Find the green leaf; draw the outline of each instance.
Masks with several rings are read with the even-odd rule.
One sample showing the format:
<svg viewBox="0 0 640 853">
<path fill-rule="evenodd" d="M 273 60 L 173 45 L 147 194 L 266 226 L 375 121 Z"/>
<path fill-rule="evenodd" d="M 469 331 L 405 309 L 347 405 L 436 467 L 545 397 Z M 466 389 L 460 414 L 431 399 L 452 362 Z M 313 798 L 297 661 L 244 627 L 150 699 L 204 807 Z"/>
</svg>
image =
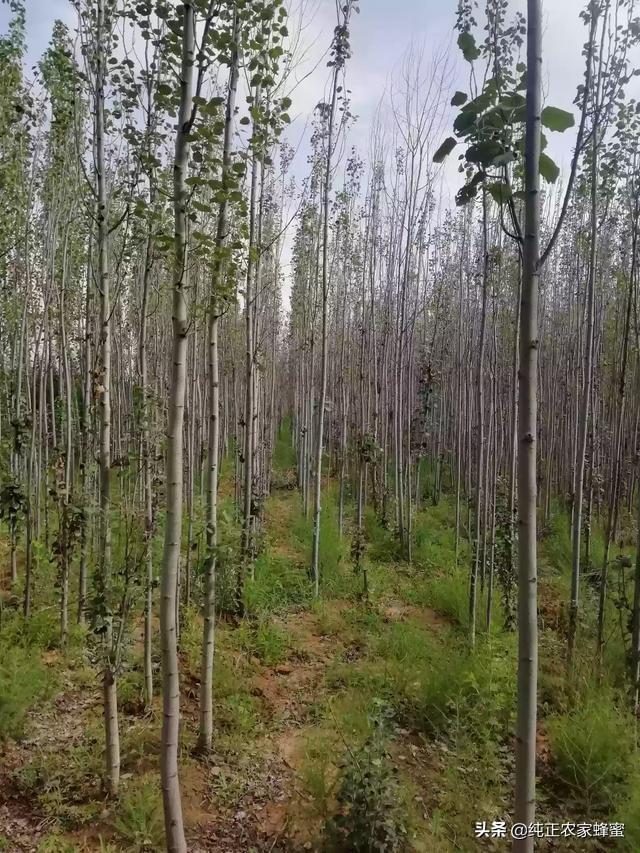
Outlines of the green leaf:
<svg viewBox="0 0 640 853">
<path fill-rule="evenodd" d="M 559 175 L 559 168 L 553 160 L 547 155 L 542 153 L 540 154 L 539 169 L 540 173 L 545 180 L 550 183 L 554 183 L 557 179 Z"/>
<path fill-rule="evenodd" d="M 508 202 L 512 196 L 509 186 L 504 182 L 495 182 L 487 184 L 486 189 L 492 197 L 498 204 L 502 205 Z"/>
<path fill-rule="evenodd" d="M 495 158 L 501 155 L 504 151 L 502 144 L 495 140 L 487 140 L 470 146 L 465 153 L 466 161 L 484 165 L 489 165 Z"/>
<path fill-rule="evenodd" d="M 477 115 L 473 112 L 464 112 L 459 113 L 454 122 L 453 129 L 459 135 L 464 135 L 469 132 L 469 131 L 475 123 Z"/>
<path fill-rule="evenodd" d="M 459 190 L 455 198 L 456 206 L 462 206 L 466 204 L 476 196 L 478 185 L 484 180 L 485 174 L 484 172 L 477 172 L 469 182 Z"/>
<path fill-rule="evenodd" d="M 437 150 L 433 157 L 433 161 L 436 163 L 441 163 L 451 152 L 457 143 L 454 137 L 448 137 Z"/>
<path fill-rule="evenodd" d="M 480 56 L 480 52 L 476 46 L 475 39 L 471 33 L 467 32 L 464 32 L 459 35 L 457 42 L 458 46 L 462 52 L 465 59 L 469 62 L 471 62 Z"/>
<path fill-rule="evenodd" d="M 456 91 L 454 95 L 451 100 L 451 106 L 460 106 L 466 102 L 468 97 L 467 94 L 461 91 Z"/>
<path fill-rule="evenodd" d="M 546 107 L 542 110 L 541 119 L 543 125 L 553 131 L 562 132 L 566 130 L 574 125 L 574 117 L 572 113 L 555 107 Z"/>
</svg>

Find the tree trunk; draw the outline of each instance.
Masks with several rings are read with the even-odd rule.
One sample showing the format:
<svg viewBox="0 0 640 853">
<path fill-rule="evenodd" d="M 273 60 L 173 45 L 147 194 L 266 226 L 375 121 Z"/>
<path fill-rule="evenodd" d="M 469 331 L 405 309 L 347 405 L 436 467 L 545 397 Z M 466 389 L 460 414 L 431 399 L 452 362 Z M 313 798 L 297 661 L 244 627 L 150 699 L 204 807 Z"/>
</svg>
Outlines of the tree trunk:
<svg viewBox="0 0 640 853">
<path fill-rule="evenodd" d="M 216 240 L 216 253 L 210 293 L 208 342 L 209 350 L 208 364 L 209 396 L 208 474 L 207 485 L 207 548 L 204 607 L 203 612 L 204 620 L 201 671 L 200 702 L 200 714 L 198 748 L 205 753 L 211 750 L 213 735 L 213 676 L 215 641 L 215 588 L 216 570 L 218 469 L 220 434 L 219 421 L 219 369 L 218 332 L 222 262 L 222 252 L 227 236 L 227 217 L 228 199 L 226 195 L 219 207 Z M 234 20 L 233 38 L 234 44 L 229 77 L 229 84 L 226 107 L 221 182 L 225 186 L 231 167 L 231 151 L 233 124 L 238 80 L 238 29 L 236 16 Z"/>
<path fill-rule="evenodd" d="M 519 536 L 518 639 L 518 661 L 515 784 L 515 821 L 528 824 L 535 819 L 535 796 L 538 640 L 537 635 L 537 575 L 536 504 L 537 414 L 538 308 L 540 201 L 539 173 L 541 114 L 541 0 L 528 0 L 526 120 L 525 141 L 525 206 L 520 344 L 519 388 L 518 523 Z M 514 841 L 514 851 L 533 851 L 533 836 Z"/>
<path fill-rule="evenodd" d="M 162 655 L 163 715 L 161 750 L 161 775 L 167 851 L 171 853 L 187 853 L 178 772 L 178 753 L 180 710 L 180 693 L 177 646 L 176 603 L 182 527 L 183 477 L 183 429 L 188 337 L 188 323 L 186 299 L 187 271 L 187 206 L 188 196 L 187 176 L 193 97 L 193 73 L 195 57 L 195 7 L 190 1 L 182 4 L 182 54 L 180 78 L 180 102 L 174 161 L 174 181 L 175 257 L 172 316 L 173 337 L 172 366 L 167 437 L 167 505 L 161 583 L 160 627 Z"/>
</svg>

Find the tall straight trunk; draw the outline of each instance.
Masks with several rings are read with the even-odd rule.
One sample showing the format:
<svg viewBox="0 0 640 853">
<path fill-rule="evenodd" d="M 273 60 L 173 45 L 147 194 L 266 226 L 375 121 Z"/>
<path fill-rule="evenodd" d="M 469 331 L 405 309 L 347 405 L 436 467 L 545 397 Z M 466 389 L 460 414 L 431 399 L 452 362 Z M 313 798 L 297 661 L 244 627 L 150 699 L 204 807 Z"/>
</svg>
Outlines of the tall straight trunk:
<svg viewBox="0 0 640 853">
<path fill-rule="evenodd" d="M 160 627 L 162 658 L 163 714 L 161 749 L 161 775 L 167 851 L 171 853 L 186 853 L 186 848 L 178 772 L 178 755 L 180 700 L 179 667 L 177 647 L 176 603 L 182 527 L 183 477 L 183 428 L 188 339 L 188 322 L 186 298 L 187 274 L 187 210 L 188 192 L 187 177 L 193 98 L 193 76 L 195 56 L 195 5 L 189 1 L 182 4 L 182 50 L 180 80 L 180 102 L 175 147 L 173 180 L 175 233 L 174 244 L 175 256 L 172 315 L 173 343 L 167 438 L 167 505 L 161 583 Z"/>
<path fill-rule="evenodd" d="M 519 258 L 518 263 L 518 275 L 516 297 L 516 312 L 513 347 L 513 360 L 511 377 L 512 385 L 512 393 L 511 397 L 512 409 L 511 436 L 509 476 L 509 531 L 508 554 L 508 570 L 512 578 L 515 578 L 515 562 L 516 528 L 515 520 L 516 510 L 517 479 L 519 404 L 519 386 L 518 371 L 520 336 L 521 310 L 522 306 L 522 267 Z"/>
<path fill-rule="evenodd" d="M 92 269 L 92 244 L 89 238 L 86 274 L 85 295 L 85 323 L 83 347 L 84 353 L 84 365 L 81 431 L 81 490 L 83 502 L 88 500 L 89 474 L 89 449 L 91 422 L 91 408 L 92 342 L 92 308 L 91 291 Z M 77 619 L 78 624 L 84 624 L 86 619 L 87 583 L 88 548 L 88 522 L 84 516 L 80 533 L 80 554 L 78 588 L 78 596 Z"/>
<path fill-rule="evenodd" d="M 489 266 L 487 224 L 487 211 L 486 192 L 483 190 L 483 258 L 482 303 L 476 381 L 476 398 L 478 425 L 476 468 L 475 543 L 470 583 L 469 608 L 469 630 L 471 646 L 475 643 L 476 623 L 476 602 L 478 577 L 479 571 L 484 581 L 484 550 L 482 545 L 483 535 L 482 525 L 483 517 L 483 502 L 487 502 L 484 486 L 485 475 L 484 466 L 484 446 L 485 442 L 484 419 L 484 365 L 487 298 Z"/>
<path fill-rule="evenodd" d="M 640 212 L 640 199 L 635 198 L 634 203 L 634 217 L 632 225 L 631 259 L 622 346 L 622 354 L 616 407 L 617 419 L 614 443 L 613 478 L 608 516 L 605 532 L 604 553 L 599 597 L 597 643 L 597 661 L 601 665 L 604 648 L 605 611 L 610 550 L 617 528 L 621 482 L 623 435 L 625 425 L 626 377 L 629 356 L 629 342 L 635 285 L 636 258 Z"/>
<path fill-rule="evenodd" d="M 583 518 L 583 501 L 585 465 L 592 385 L 594 337 L 595 293 L 598 224 L 597 217 L 598 168 L 598 131 L 594 129 L 592 141 L 590 209 L 590 247 L 587 292 L 584 371 L 581 408 L 578 420 L 578 434 L 575 463 L 575 482 L 572 521 L 572 563 L 570 608 L 568 642 L 568 658 L 571 665 L 576 637 L 579 595 L 581 548 L 581 538 Z"/>
<path fill-rule="evenodd" d="M 243 450 L 243 511 L 242 544 L 243 565 L 239 568 L 237 588 L 237 607 L 241 611 L 243 607 L 242 601 L 244 577 L 249 567 L 253 562 L 254 536 L 254 456 L 255 452 L 254 439 L 254 422 L 256 402 L 255 395 L 255 329 L 254 316 L 257 285 L 254 291 L 256 240 L 256 200 L 258 192 L 258 177 L 261 161 L 257 151 L 253 151 L 249 206 L 249 256 L 247 266 L 245 292 L 245 396 Z M 260 100 L 260 86 L 254 99 L 257 104 Z"/>
<path fill-rule="evenodd" d="M 324 435 L 324 419 L 326 400 L 327 370 L 327 329 L 329 289 L 328 268 L 329 196 L 330 190 L 335 116 L 337 97 L 339 65 L 336 61 L 333 71 L 332 80 L 331 101 L 329 111 L 327 133 L 327 143 L 323 192 L 323 221 L 321 319 L 321 336 L 320 391 L 318 407 L 316 442 L 314 450 L 315 462 L 313 537 L 312 542 L 311 571 L 314 587 L 314 596 L 319 596 L 319 549 L 321 530 L 321 506 L 322 462 Z"/>
<path fill-rule="evenodd" d="M 517 717 L 516 724 L 515 790 L 515 821 L 530 824 L 535 817 L 535 790 L 538 650 L 537 627 L 537 578 L 536 501 L 538 324 L 537 320 L 539 272 L 540 186 L 539 170 L 541 117 L 541 0 L 527 0 L 527 73 L 525 151 L 525 204 L 522 295 L 520 337 L 519 392 L 518 517 L 519 544 Z M 514 851 L 533 851 L 533 836 L 514 841 Z"/>
<path fill-rule="evenodd" d="M 203 753 L 211 750 L 213 736 L 213 676 L 215 641 L 215 590 L 216 568 L 218 471 L 220 436 L 219 415 L 219 367 L 218 334 L 222 264 L 222 253 L 227 235 L 227 219 L 228 199 L 226 195 L 219 206 L 216 239 L 216 253 L 210 292 L 208 346 L 209 417 L 206 538 L 207 544 L 202 655 L 201 667 L 200 712 L 198 747 Z M 233 44 L 225 118 L 221 183 L 225 187 L 231 168 L 231 151 L 233 124 L 238 81 L 238 20 L 234 17 Z"/>
<path fill-rule="evenodd" d="M 152 251 L 152 238 L 148 235 L 145 248 L 139 342 L 139 365 L 142 403 L 141 404 L 142 435 L 141 440 L 145 529 L 144 538 L 144 560 L 146 572 L 145 585 L 145 606 L 143 652 L 144 664 L 144 699 L 147 709 L 151 708 L 153 697 L 152 639 L 153 617 L 153 534 L 154 524 L 151 461 L 149 396 L 147 346 L 148 302 L 151 274 L 153 266 Z"/>
<path fill-rule="evenodd" d="M 69 617 L 69 585 L 71 521 L 70 517 L 73 476 L 72 470 L 73 449 L 72 396 L 73 392 L 67 342 L 65 307 L 65 295 L 67 272 L 67 262 L 69 227 L 66 226 L 62 262 L 62 275 L 59 296 L 60 341 L 64 382 L 63 389 L 65 406 L 64 473 L 64 487 L 61 502 L 61 529 L 59 533 L 61 572 L 60 582 L 61 592 L 60 624 L 62 648 L 66 648 L 68 639 Z"/>
<path fill-rule="evenodd" d="M 461 503 L 462 450 L 463 438 L 462 402 L 463 398 L 463 356 L 462 345 L 463 323 L 463 274 L 465 251 L 465 239 L 466 229 L 463 223 L 458 276 L 458 315 L 457 338 L 457 372 L 456 395 L 456 424 L 455 428 L 456 440 L 456 498 L 455 521 L 455 546 L 456 564 L 458 566 L 460 545 Z"/>
<path fill-rule="evenodd" d="M 98 230 L 97 237 L 100 310 L 100 339 L 101 395 L 99 403 L 100 423 L 99 465 L 100 469 L 99 575 L 106 613 L 110 614 L 111 580 L 111 330 L 111 313 L 106 181 L 106 172 L 104 152 L 105 66 L 104 46 L 105 0 L 98 0 L 96 28 L 95 129 L 95 159 L 97 194 L 97 214 Z M 112 617 L 106 615 L 106 649 L 104 653 L 103 688 L 104 718 L 105 723 L 107 788 L 110 795 L 117 796 L 120 776 L 120 745 L 118 721 L 116 675 L 111 655 L 113 638 Z"/>
</svg>

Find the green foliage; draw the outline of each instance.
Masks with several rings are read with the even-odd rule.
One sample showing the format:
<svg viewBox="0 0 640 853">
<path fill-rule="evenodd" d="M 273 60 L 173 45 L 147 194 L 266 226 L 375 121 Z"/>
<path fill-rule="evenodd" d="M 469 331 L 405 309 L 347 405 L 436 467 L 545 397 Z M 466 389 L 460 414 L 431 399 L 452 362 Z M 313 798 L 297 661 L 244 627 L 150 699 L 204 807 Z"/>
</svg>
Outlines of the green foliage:
<svg viewBox="0 0 640 853">
<path fill-rule="evenodd" d="M 330 815 L 335 803 L 335 792 L 338 779 L 338 769 L 335 762 L 336 752 L 336 740 L 335 735 L 322 731 L 312 733 L 306 742 L 304 754 L 300 769 L 300 776 L 306 792 L 309 796 L 309 800 L 312 813 L 326 821 Z"/>
<path fill-rule="evenodd" d="M 129 670 L 122 674 L 118 680 L 118 704 L 122 712 L 130 714 L 140 714 L 144 709 L 144 677 L 142 671 L 138 670 Z"/>
<path fill-rule="evenodd" d="M 246 579 L 244 586 L 244 600 L 246 612 L 251 615 L 260 616 L 280 612 L 294 606 L 308 604 L 312 598 L 312 586 L 307 573 L 302 566 L 287 557 L 272 555 L 268 548 L 257 557 L 255 564 L 255 577 Z"/>
<path fill-rule="evenodd" d="M 387 629 L 379 638 L 375 649 L 376 653 L 386 659 L 401 662 L 411 661 L 420 650 L 424 647 L 426 638 L 424 629 L 413 621 L 398 621 L 390 624 Z"/>
<path fill-rule="evenodd" d="M 583 804 L 590 811 L 598 812 L 605 816 L 622 804 L 626 786 L 637 771 L 636 766 L 633 718 L 616 705 L 615 697 L 610 690 L 587 689 L 584 693 L 581 705 L 568 715 L 549 719 L 548 729 L 555 769 L 558 778 L 576 800 Z"/>
<path fill-rule="evenodd" d="M 344 588 L 345 576 L 342 567 L 345 546 L 339 534 L 337 493 L 335 489 L 326 489 L 322 496 L 322 533 L 319 546 L 320 585 L 322 590 L 325 594 L 337 596 Z M 313 525 L 311 518 L 305 518 L 301 513 L 292 525 L 292 538 L 302 552 L 310 558 L 312 541 Z"/>
<path fill-rule="evenodd" d="M 80 848 L 60 834 L 56 832 L 39 841 L 37 849 L 37 853 L 79 853 Z"/>
<path fill-rule="evenodd" d="M 103 769 L 103 759 L 98 744 L 102 739 L 101 721 L 97 720 L 86 728 L 82 743 L 73 742 L 65 750 L 63 762 L 58 751 L 37 750 L 33 752 L 31 760 L 16 771 L 15 781 L 23 792 L 37 799 L 41 809 L 65 828 L 73 828 L 96 821 L 101 807 L 99 802 L 101 773 Z"/>
<path fill-rule="evenodd" d="M 162 851 L 164 847 L 164 830 L 160 789 L 155 779 L 151 780 L 145 779 L 126 788 L 119 798 L 116 816 L 113 823 L 113 827 L 122 845 L 121 849 L 138 853 L 145 851 Z"/>
<path fill-rule="evenodd" d="M 465 92 L 456 91 L 451 100 L 451 105 L 461 108 L 453 123 L 454 134 L 467 147 L 459 171 L 464 172 L 466 182 L 456 195 L 457 205 L 467 204 L 477 195 L 479 187 L 484 183 L 491 197 L 500 205 L 509 205 L 512 217 L 516 216 L 513 204 L 514 194 L 512 188 L 515 179 L 521 181 L 523 175 L 524 129 L 526 118 L 525 96 L 521 93 L 526 87 L 526 66 L 516 61 L 523 43 L 525 31 L 525 18 L 517 12 L 511 24 L 506 21 L 507 3 L 490 3 L 487 7 L 486 37 L 479 45 L 471 29 L 478 27 L 469 4 L 460 4 L 457 15 L 458 45 L 464 58 L 472 67 L 479 59 L 486 67 L 472 75 L 471 101 Z M 542 124 L 552 131 L 563 132 L 574 124 L 573 114 L 549 105 L 542 112 Z M 540 175 L 551 184 L 557 179 L 560 170 L 548 155 L 543 153 L 540 159 Z M 442 162 L 457 145 L 455 137 L 448 137 L 437 150 L 433 158 L 436 163 Z M 482 80 L 482 87 L 478 92 L 475 81 Z M 541 146 L 545 147 L 546 139 L 541 135 Z"/>
<path fill-rule="evenodd" d="M 26 498 L 23 490 L 18 482 L 14 480 L 8 480 L 0 489 L 0 519 L 6 520 L 11 528 L 15 528 L 18 524 L 18 520 L 24 516 L 27 507 Z"/>
<path fill-rule="evenodd" d="M 463 628 L 467 626 L 469 617 L 469 600 L 468 579 L 463 569 L 447 574 L 440 574 L 424 582 L 424 591 L 429 605 Z"/>
<path fill-rule="evenodd" d="M 289 418 L 283 422 L 278 434 L 273 453 L 273 467 L 275 471 L 282 472 L 295 470 L 297 463 L 296 454 L 292 443 L 291 424 Z"/>
<path fill-rule="evenodd" d="M 251 738 L 255 738 L 260 732 L 262 728 L 259 721 L 258 701 L 246 692 L 239 691 L 229 695 L 222 700 L 216 708 L 216 724 L 219 728 L 228 738 L 232 744 L 240 744 L 243 748 Z"/>
<path fill-rule="evenodd" d="M 624 824 L 625 828 L 624 840 L 620 839 L 619 841 L 621 849 L 627 850 L 631 853 L 636 853 L 640 848 L 640 780 L 636 772 L 629 781 L 628 787 L 629 795 L 616 812 L 614 819 Z"/>
<path fill-rule="evenodd" d="M 542 152 L 539 159 L 539 168 L 541 176 L 549 183 L 554 183 L 558 178 L 560 171 L 557 165 L 546 153 Z"/>
<path fill-rule="evenodd" d="M 437 637 L 429 630 L 408 622 L 392 626 L 382 646 L 387 657 L 396 660 L 395 665 L 387 665 L 388 685 L 385 692 L 401 720 L 408 726 L 429 735 L 458 737 L 461 725 L 466 733 L 472 733 L 477 743 L 501 741 L 509 737 L 515 691 L 509 646 L 496 643 L 480 643 L 471 654 L 462 640 L 457 640 L 454 634 L 440 630 Z"/>
<path fill-rule="evenodd" d="M 0 741 L 9 738 L 20 738 L 24 733 L 28 713 L 35 703 L 51 694 L 56 686 L 56 676 L 42 664 L 37 653 L 27 648 L 2 644 L 0 648 Z"/>
<path fill-rule="evenodd" d="M 265 620 L 260 620 L 256 624 L 245 619 L 234 633 L 233 638 L 234 643 L 248 655 L 257 657 L 263 663 L 268 666 L 272 666 L 282 661 L 286 656 L 292 644 L 292 637 L 280 627 Z"/>
<path fill-rule="evenodd" d="M 408 828 L 407 812 L 402 800 L 402 794 L 397 771 L 393 764 L 380 729 L 376 728 L 370 739 L 356 752 L 350 752 L 348 762 L 337 795 L 339 810 L 328 822 L 326 828 L 326 849 L 332 851 L 352 851 L 356 853 L 374 853 L 380 851 L 390 852 L 407 850 Z"/>
<path fill-rule="evenodd" d="M 59 612 L 54 608 L 49 607 L 42 610 L 33 612 L 27 620 L 20 612 L 3 613 L 2 634 L 2 641 L 9 646 L 19 646 L 36 650 L 52 650 L 60 648 L 60 633 Z M 67 647 L 67 652 L 72 655 L 81 649 L 85 641 L 86 634 L 84 627 L 74 624 L 69 626 L 69 633 Z"/>
<path fill-rule="evenodd" d="M 544 126 L 553 131 L 562 132 L 566 130 L 574 125 L 574 119 L 573 114 L 559 108 L 548 106 L 543 109 L 541 115 L 541 121 Z"/>
<path fill-rule="evenodd" d="M 381 525 L 372 507 L 365 507 L 364 523 L 366 538 L 368 544 L 367 553 L 371 561 L 383 563 L 391 563 L 397 561 L 400 556 L 400 548 L 398 540 L 391 530 Z"/>
<path fill-rule="evenodd" d="M 187 662 L 188 670 L 193 677 L 199 677 L 202 648 L 203 631 L 202 622 L 197 609 L 194 605 L 183 608 L 182 615 L 182 628 L 180 636 L 180 650 Z"/>
</svg>

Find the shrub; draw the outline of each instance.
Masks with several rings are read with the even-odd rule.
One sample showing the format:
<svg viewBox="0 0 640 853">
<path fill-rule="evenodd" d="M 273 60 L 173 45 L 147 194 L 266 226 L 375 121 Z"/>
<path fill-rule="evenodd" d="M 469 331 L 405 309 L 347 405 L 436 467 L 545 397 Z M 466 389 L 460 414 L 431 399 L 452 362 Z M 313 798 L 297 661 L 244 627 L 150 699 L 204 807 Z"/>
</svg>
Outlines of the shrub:
<svg viewBox="0 0 640 853">
<path fill-rule="evenodd" d="M 616 813 L 615 820 L 624 823 L 625 828 L 624 839 L 620 839 L 621 849 L 627 850 L 631 853 L 636 853 L 640 848 L 640 780 L 637 775 L 632 781 L 629 795 L 620 808 Z"/>
<path fill-rule="evenodd" d="M 244 600 L 246 613 L 259 616 L 283 611 L 292 606 L 306 605 L 312 598 L 312 588 L 307 571 L 294 561 L 286 557 L 271 555 L 267 549 L 257 559 L 255 565 L 255 577 L 246 579 L 244 586 Z"/>
<path fill-rule="evenodd" d="M 384 563 L 393 563 L 400 559 L 401 550 L 398 537 L 394 535 L 392 530 L 381 525 L 374 510 L 370 507 L 366 507 L 364 517 L 365 534 L 368 545 L 368 556 L 372 561 Z"/>
<path fill-rule="evenodd" d="M 142 672 L 138 670 L 130 670 L 123 674 L 118 680 L 118 700 L 120 708 L 124 713 L 133 714 L 141 714 L 144 710 L 144 677 Z"/>
<path fill-rule="evenodd" d="M 328 819 L 332 808 L 335 804 L 335 791 L 338 780 L 336 762 L 336 747 L 335 738 L 320 732 L 309 738 L 305 746 L 304 756 L 300 769 L 300 777 L 310 800 L 310 807 L 312 812 L 324 820 Z"/>
<path fill-rule="evenodd" d="M 180 651 L 185 656 L 188 670 L 192 676 L 199 677 L 200 671 L 200 665 L 202 650 L 202 622 L 198 610 L 195 605 L 191 605 L 183 609 L 183 617 L 182 628 L 180 634 Z"/>
<path fill-rule="evenodd" d="M 247 694 L 239 692 L 225 697 L 216 708 L 216 722 L 222 730 L 235 739 L 253 737 L 257 736 L 261 729 L 258 718 L 257 709 L 257 699 Z"/>
<path fill-rule="evenodd" d="M 37 701 L 53 691 L 56 683 L 55 675 L 40 662 L 38 655 L 29 649 L 19 646 L 13 646 L 10 651 L 0 646 L 0 741 L 7 738 L 18 738 L 23 735 L 28 711 Z"/>
<path fill-rule="evenodd" d="M 381 850 L 390 853 L 407 850 L 408 824 L 407 811 L 402 799 L 402 793 L 397 771 L 391 761 L 380 729 L 376 728 L 372 736 L 357 753 L 351 753 L 336 797 L 341 810 L 326 823 L 326 849 L 333 851 L 349 851 L 353 853 L 374 853 Z"/>
<path fill-rule="evenodd" d="M 76 845 L 71 842 L 58 833 L 54 833 L 41 840 L 37 848 L 37 853 L 78 853 L 79 849 Z"/>
<path fill-rule="evenodd" d="M 160 851 L 164 849 L 164 831 L 160 793 L 157 783 L 153 781 L 143 780 L 142 782 L 125 790 L 120 796 L 117 808 L 117 815 L 113 823 L 114 830 L 129 851 Z"/>
<path fill-rule="evenodd" d="M 552 753 L 558 778 L 588 810 L 597 810 L 607 814 L 620 805 L 635 763 L 634 724 L 629 715 L 616 708 L 612 692 L 603 690 L 586 697 L 584 704 L 566 716 L 559 716 L 549 721 L 549 734 Z"/>
<path fill-rule="evenodd" d="M 456 643 L 455 635 L 450 634 L 441 640 L 425 636 L 422 646 L 417 649 L 413 664 L 402 663 L 393 670 L 394 686 L 392 693 L 394 705 L 401 717 L 418 730 L 432 736 L 447 734 L 456 738 L 459 730 L 473 737 L 477 744 L 508 738 L 515 699 L 515 683 L 508 643 L 500 644 L 492 642 L 479 643 L 472 655 L 461 641 Z"/>
</svg>

